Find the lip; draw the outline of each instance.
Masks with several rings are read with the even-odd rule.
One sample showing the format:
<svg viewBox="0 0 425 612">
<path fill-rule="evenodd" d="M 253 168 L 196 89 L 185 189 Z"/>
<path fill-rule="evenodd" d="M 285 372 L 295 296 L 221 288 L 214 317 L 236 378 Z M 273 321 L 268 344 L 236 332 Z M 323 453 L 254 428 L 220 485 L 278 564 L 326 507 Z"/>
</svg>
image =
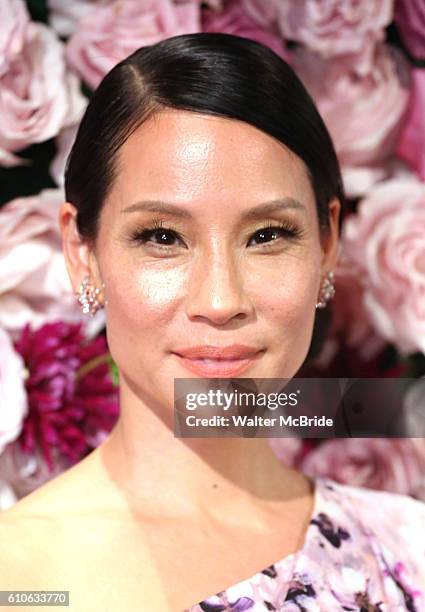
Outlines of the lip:
<svg viewBox="0 0 425 612">
<path fill-rule="evenodd" d="M 173 352 L 182 357 L 193 360 L 205 359 L 228 360 L 237 360 L 248 359 L 259 353 L 262 349 L 246 345 L 238 344 L 234 344 L 225 346 L 202 345 L 179 349 Z"/>
<path fill-rule="evenodd" d="M 181 364 L 189 371 L 202 377 L 210 377 L 214 376 L 223 377 L 234 376 L 243 372 L 264 352 L 262 349 L 256 349 L 242 345 L 233 345 L 225 347 L 214 347 L 210 345 L 199 347 L 193 347 L 175 353 Z M 201 361 L 202 358 L 214 360 L 209 363 Z"/>
</svg>

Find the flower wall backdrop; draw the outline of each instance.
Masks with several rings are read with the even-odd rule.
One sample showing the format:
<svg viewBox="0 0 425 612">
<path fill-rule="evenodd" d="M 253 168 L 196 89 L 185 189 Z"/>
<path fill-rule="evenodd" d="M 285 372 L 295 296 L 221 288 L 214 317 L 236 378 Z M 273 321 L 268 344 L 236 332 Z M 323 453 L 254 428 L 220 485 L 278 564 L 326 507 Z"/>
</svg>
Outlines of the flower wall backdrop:
<svg viewBox="0 0 425 612">
<path fill-rule="evenodd" d="M 225 32 L 251 38 L 271 47 L 295 69 L 314 99 L 332 135 L 343 172 L 348 205 L 341 235 L 341 255 L 336 274 L 336 293 L 314 332 L 319 340 L 298 376 L 373 377 L 407 377 L 415 379 L 406 396 L 406 413 L 413 416 L 425 404 L 425 372 L 425 3 L 421 0 L 143 0 L 0 0 L 0 509 L 4 509 L 83 458 L 109 434 L 118 416 L 117 371 L 108 351 L 102 311 L 89 321 L 81 314 L 68 279 L 61 250 L 58 211 L 63 195 L 63 171 L 78 125 L 93 90 L 115 64 L 136 49 L 174 35 L 195 32 Z M 285 438 L 269 440 L 281 460 L 310 474 L 324 474 L 344 483 L 404 493 L 425 501 L 425 442 L 424 438 L 384 439 L 367 438 L 318 440 Z"/>
</svg>

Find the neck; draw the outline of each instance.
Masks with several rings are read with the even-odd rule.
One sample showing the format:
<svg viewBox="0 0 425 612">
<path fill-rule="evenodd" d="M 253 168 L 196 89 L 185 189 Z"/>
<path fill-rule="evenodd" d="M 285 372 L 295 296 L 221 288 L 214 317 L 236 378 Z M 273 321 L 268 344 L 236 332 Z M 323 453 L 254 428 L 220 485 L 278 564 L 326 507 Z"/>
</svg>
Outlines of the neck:
<svg viewBox="0 0 425 612">
<path fill-rule="evenodd" d="M 211 438 L 176 438 L 171 425 L 172 415 L 160 418 L 156 412 L 124 387 L 121 391 L 120 417 L 114 429 L 98 450 L 101 467 L 108 479 L 113 482 L 115 491 L 125 500 L 125 506 L 145 516 L 160 517 L 193 517 L 205 514 L 221 519 L 231 514 L 237 517 L 238 513 L 248 509 L 252 512 L 253 508 L 264 509 L 301 495 L 309 494 L 310 484 L 306 477 L 277 458 L 266 438 L 215 437 Z"/>
</svg>

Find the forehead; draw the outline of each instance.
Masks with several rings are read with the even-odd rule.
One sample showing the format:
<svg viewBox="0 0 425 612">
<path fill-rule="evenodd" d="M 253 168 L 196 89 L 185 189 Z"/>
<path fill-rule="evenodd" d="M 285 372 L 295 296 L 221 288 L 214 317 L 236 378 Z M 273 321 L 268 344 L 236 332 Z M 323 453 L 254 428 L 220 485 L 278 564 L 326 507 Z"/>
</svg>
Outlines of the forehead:
<svg viewBox="0 0 425 612">
<path fill-rule="evenodd" d="M 154 197 L 194 206 L 201 202 L 225 199 L 240 206 L 275 197 L 292 196 L 314 207 L 314 197 L 306 168 L 302 160 L 276 139 L 245 122 L 185 111 L 166 109 L 154 115 L 140 126 L 127 140 L 118 153 L 118 174 L 111 192 L 112 198 L 119 207 L 128 206 L 134 198 Z"/>
</svg>

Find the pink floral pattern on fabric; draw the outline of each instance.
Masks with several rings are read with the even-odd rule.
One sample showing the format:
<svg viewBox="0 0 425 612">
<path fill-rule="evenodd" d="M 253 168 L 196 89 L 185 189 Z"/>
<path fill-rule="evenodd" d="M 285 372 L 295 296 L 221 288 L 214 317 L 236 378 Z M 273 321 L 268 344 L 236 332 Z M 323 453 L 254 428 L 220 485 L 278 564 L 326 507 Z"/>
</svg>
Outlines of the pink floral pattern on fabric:
<svg viewBox="0 0 425 612">
<path fill-rule="evenodd" d="M 342 611 L 363 612 L 422 612 L 425 608 L 425 503 L 405 495 L 342 484 L 328 477 L 315 477 L 315 498 L 313 512 L 302 549 L 280 560 L 256 574 L 189 608 L 186 612 L 258 612 L 262 611 L 297 612 L 338 612 Z"/>
</svg>

